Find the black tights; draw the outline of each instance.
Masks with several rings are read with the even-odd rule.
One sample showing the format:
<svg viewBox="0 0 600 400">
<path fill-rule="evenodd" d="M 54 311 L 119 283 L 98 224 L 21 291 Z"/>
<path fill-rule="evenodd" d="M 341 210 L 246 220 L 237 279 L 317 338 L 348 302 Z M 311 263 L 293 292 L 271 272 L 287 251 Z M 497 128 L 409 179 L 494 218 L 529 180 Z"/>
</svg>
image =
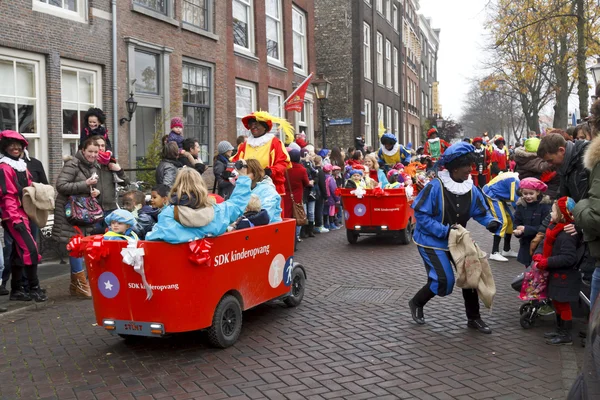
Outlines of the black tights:
<svg viewBox="0 0 600 400">
<path fill-rule="evenodd" d="M 462 291 L 465 307 L 466 315 L 469 320 L 480 319 L 480 311 L 479 300 L 478 295 L 476 290 L 472 289 L 462 289 Z M 432 299 L 435 295 L 431 290 L 428 283 L 422 288 L 417 293 L 413 298 L 414 304 L 418 307 L 424 307 L 428 301 Z"/>
<path fill-rule="evenodd" d="M 39 281 L 37 272 L 38 266 L 37 264 L 25 266 L 18 264 L 14 264 L 10 267 L 12 268 L 11 284 L 11 288 L 13 291 L 17 291 L 21 289 L 23 285 L 22 279 L 23 275 L 27 278 L 28 284 L 30 288 L 34 288 L 39 286 Z"/>
<path fill-rule="evenodd" d="M 493 240 L 493 246 L 492 253 L 498 253 L 499 251 L 500 243 L 502 238 L 498 235 L 494 235 Z M 504 251 L 510 251 L 511 249 L 510 240 L 511 242 L 511 234 L 505 234 L 504 241 Z"/>
</svg>

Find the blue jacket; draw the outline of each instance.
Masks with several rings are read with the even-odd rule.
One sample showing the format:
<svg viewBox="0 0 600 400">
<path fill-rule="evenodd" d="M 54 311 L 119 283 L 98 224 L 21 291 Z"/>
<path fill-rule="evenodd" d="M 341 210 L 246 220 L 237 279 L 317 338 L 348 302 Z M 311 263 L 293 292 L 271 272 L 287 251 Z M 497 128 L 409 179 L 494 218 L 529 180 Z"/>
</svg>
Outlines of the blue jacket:
<svg viewBox="0 0 600 400">
<path fill-rule="evenodd" d="M 214 214 L 214 218 L 204 226 L 198 227 L 185 227 L 175 220 L 174 215 L 174 205 L 169 205 L 159 214 L 158 221 L 154 226 L 151 232 L 146 235 L 146 240 L 153 241 L 164 241 L 175 244 L 178 243 L 184 243 L 209 236 L 213 237 L 225 233 L 228 226 L 242 215 L 249 201 L 251 180 L 246 176 L 240 176 L 237 181 L 236 186 L 229 199 L 220 204 L 213 205 Z"/>
<path fill-rule="evenodd" d="M 493 200 L 502 201 L 508 203 L 512 203 L 515 208 L 519 197 L 517 193 L 519 187 L 520 181 L 518 177 L 518 173 L 507 172 L 499 175 L 490 181 L 483 189 L 484 193 Z"/>
<path fill-rule="evenodd" d="M 416 225 L 413 237 L 414 242 L 420 246 L 444 250 L 448 250 L 448 239 L 450 226 L 443 223 L 444 212 L 443 207 L 444 202 L 443 195 L 443 187 L 440 179 L 434 179 L 427 184 L 414 201 L 412 207 L 415 211 Z M 478 188 L 473 186 L 471 193 L 472 198 L 470 211 L 471 217 L 485 227 L 494 219 L 490 212 L 486 202 L 484 196 Z"/>
<path fill-rule="evenodd" d="M 262 209 L 266 210 L 270 218 L 270 223 L 282 221 L 281 196 L 278 194 L 272 181 L 269 177 L 265 177 L 261 182 L 257 183 L 256 187 L 252 189 L 251 194 L 255 194 L 260 198 Z"/>
<path fill-rule="evenodd" d="M 378 172 L 378 180 L 380 184 L 381 182 L 381 187 L 383 188 L 389 183 L 387 179 L 385 171 L 383 169 L 379 169 Z"/>
</svg>

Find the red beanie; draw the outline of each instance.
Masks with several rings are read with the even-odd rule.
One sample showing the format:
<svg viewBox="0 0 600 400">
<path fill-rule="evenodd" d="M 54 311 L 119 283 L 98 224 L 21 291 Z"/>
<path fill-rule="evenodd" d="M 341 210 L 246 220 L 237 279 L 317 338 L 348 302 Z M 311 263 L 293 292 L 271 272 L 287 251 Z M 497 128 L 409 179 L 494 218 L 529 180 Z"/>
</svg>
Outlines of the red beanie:
<svg viewBox="0 0 600 400">
<path fill-rule="evenodd" d="M 176 128 L 174 127 L 179 127 L 183 128 L 184 127 L 182 118 L 178 117 L 175 117 L 171 119 L 171 129 Z"/>
<path fill-rule="evenodd" d="M 558 199 L 557 202 L 558 207 L 564 218 L 566 223 L 570 224 L 574 223 L 574 218 L 572 212 L 575 206 L 575 201 L 569 197 L 565 196 Z"/>
<path fill-rule="evenodd" d="M 438 132 L 437 129 L 434 127 L 432 128 L 427 132 L 427 136 L 428 138 L 433 134 L 435 133 L 437 136 Z"/>
</svg>

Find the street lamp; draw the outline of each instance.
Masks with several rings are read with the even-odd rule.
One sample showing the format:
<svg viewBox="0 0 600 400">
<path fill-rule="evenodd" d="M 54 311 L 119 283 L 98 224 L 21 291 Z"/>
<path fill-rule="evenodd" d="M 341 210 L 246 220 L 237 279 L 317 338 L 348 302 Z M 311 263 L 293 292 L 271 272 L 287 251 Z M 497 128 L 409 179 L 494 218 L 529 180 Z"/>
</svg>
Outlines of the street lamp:
<svg viewBox="0 0 600 400">
<path fill-rule="evenodd" d="M 444 120 L 440 115 L 436 120 L 437 128 L 442 129 L 444 128 L 445 121 Z"/>
<path fill-rule="evenodd" d="M 323 148 L 326 148 L 326 141 L 327 119 L 325 112 L 325 105 L 328 98 L 331 87 L 331 82 L 324 78 L 323 74 L 320 74 L 317 79 L 313 80 L 312 84 L 315 92 L 315 95 L 319 101 L 321 116 L 321 126 L 323 141 Z"/>
<path fill-rule="evenodd" d="M 130 122 L 134 113 L 135 113 L 138 104 L 135 100 L 133 96 L 133 92 L 131 92 L 129 97 L 126 101 L 126 106 L 129 117 L 128 118 L 124 117 L 120 119 L 120 123 L 121 127 L 125 122 Z"/>
</svg>

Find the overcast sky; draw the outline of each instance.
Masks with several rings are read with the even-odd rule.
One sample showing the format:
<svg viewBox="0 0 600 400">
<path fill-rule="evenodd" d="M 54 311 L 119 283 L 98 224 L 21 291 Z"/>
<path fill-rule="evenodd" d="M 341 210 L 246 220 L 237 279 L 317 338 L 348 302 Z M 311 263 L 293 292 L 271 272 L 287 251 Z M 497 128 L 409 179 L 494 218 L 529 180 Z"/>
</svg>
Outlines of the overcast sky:
<svg viewBox="0 0 600 400">
<path fill-rule="evenodd" d="M 444 0 L 420 0 L 420 7 L 419 13 L 432 19 L 432 27 L 441 29 L 440 38 L 440 48 L 438 56 L 438 79 L 440 83 L 440 100 L 444 117 L 452 116 L 457 119 L 461 116 L 463 103 L 469 86 L 469 79 L 482 74 L 478 63 L 485 58 L 482 49 L 485 44 L 485 36 L 484 24 L 486 16 L 485 5 L 489 0 L 461 0 L 460 2 Z"/>
</svg>

